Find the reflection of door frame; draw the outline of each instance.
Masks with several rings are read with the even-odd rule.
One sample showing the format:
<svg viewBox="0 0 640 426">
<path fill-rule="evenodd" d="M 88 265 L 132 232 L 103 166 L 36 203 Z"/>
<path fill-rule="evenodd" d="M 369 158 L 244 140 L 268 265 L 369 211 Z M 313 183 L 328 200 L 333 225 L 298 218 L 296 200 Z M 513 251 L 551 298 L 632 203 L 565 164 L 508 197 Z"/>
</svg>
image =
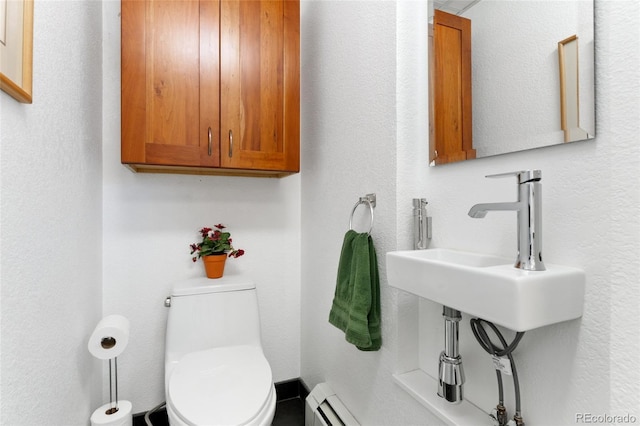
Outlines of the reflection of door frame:
<svg viewBox="0 0 640 426">
<path fill-rule="evenodd" d="M 434 161 L 437 156 L 435 138 L 435 111 L 434 102 L 435 94 L 434 58 L 433 47 L 434 49 L 433 40 L 433 24 L 429 22 L 428 29 L 428 82 L 429 104 L 429 164 L 431 165 L 435 164 Z"/>
<path fill-rule="evenodd" d="M 433 37 L 430 41 L 430 51 L 432 56 L 429 60 L 431 72 L 430 86 L 432 97 L 430 117 L 434 119 L 430 132 L 435 140 L 435 147 L 429 151 L 435 158 L 435 163 L 440 164 L 476 158 L 476 152 L 473 148 L 472 135 L 472 99 L 471 66 L 471 20 L 435 9 L 433 29 Z"/>
<path fill-rule="evenodd" d="M 558 42 L 560 90 L 561 129 L 564 131 L 564 142 L 569 142 L 586 139 L 590 137 L 588 133 L 580 128 L 579 73 L 579 60 L 578 35 L 574 35 Z"/>
</svg>

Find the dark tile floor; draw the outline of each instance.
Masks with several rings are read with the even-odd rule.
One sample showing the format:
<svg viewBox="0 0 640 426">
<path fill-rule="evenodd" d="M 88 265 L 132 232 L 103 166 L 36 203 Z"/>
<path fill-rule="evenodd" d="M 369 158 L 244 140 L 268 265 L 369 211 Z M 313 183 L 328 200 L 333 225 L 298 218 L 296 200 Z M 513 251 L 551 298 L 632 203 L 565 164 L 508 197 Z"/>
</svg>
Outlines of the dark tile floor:
<svg viewBox="0 0 640 426">
<path fill-rule="evenodd" d="M 299 378 L 285 382 L 281 382 L 276 384 L 277 399 L 275 416 L 271 426 L 304 426 L 304 421 L 305 399 L 309 392 Z M 165 408 L 150 415 L 150 420 L 154 426 L 168 426 L 168 422 Z M 133 426 L 146 426 L 144 418 L 144 413 L 134 415 Z"/>
<path fill-rule="evenodd" d="M 153 426 L 169 426 L 166 410 L 163 408 L 154 413 L 149 416 L 149 419 Z M 146 426 L 146 423 L 144 419 L 144 413 L 142 413 L 133 415 L 133 426 Z"/>
<path fill-rule="evenodd" d="M 276 407 L 276 411 L 272 426 L 303 426 L 304 424 L 305 409 L 304 400 L 299 397 L 277 402 Z"/>
<path fill-rule="evenodd" d="M 276 411 L 272 426 L 304 426 L 305 408 L 305 399 L 309 392 L 300 379 L 295 379 L 284 382 L 276 383 L 277 402 L 276 407 Z"/>
</svg>

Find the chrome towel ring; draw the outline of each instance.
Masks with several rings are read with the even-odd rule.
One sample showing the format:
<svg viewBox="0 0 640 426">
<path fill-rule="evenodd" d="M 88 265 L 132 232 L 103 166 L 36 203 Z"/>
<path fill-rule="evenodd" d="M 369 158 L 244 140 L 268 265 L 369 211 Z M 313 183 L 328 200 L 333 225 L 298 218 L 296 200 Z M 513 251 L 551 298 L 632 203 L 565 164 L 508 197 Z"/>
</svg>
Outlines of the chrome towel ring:
<svg viewBox="0 0 640 426">
<path fill-rule="evenodd" d="M 354 206 L 351 212 L 349 223 L 349 230 L 353 230 L 352 221 L 353 223 L 353 216 L 358 206 L 362 204 L 367 204 L 369 208 L 370 212 L 370 227 L 367 233 L 371 234 L 373 228 L 374 218 L 374 209 L 376 205 L 376 194 L 367 194 L 366 196 L 360 197 L 358 201 Z"/>
</svg>

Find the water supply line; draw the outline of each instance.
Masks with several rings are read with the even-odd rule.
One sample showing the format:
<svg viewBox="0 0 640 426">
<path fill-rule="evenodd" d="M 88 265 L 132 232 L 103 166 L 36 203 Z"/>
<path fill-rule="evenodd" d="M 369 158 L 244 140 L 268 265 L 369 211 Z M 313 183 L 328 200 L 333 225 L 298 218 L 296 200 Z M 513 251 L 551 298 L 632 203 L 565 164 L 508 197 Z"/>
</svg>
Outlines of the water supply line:
<svg viewBox="0 0 640 426">
<path fill-rule="evenodd" d="M 517 332 L 512 342 L 508 344 L 502 334 L 494 324 L 488 321 L 478 318 L 470 319 L 471 329 L 476 339 L 482 348 L 488 353 L 494 357 L 494 363 L 496 363 L 496 370 L 498 385 L 499 397 L 499 401 L 498 405 L 494 411 L 496 415 L 496 420 L 499 426 L 524 426 L 525 424 L 522 416 L 521 399 L 521 395 L 518 375 L 512 353 L 515 349 L 524 335 L 524 332 Z M 504 405 L 503 385 L 501 371 L 498 367 L 501 357 L 507 357 L 509 364 L 509 373 L 513 376 L 515 399 L 515 415 L 511 421 L 507 421 L 507 414 Z M 501 346 L 494 344 L 490 338 L 484 326 L 486 324 L 498 338 Z"/>
<path fill-rule="evenodd" d="M 441 352 L 439 360 L 438 387 L 438 395 L 451 403 L 456 404 L 461 403 L 463 399 L 463 385 L 465 380 L 462 361 L 459 351 L 459 323 L 461 319 L 461 312 L 443 305 L 443 311 L 445 330 L 444 336 L 445 344 L 445 349 Z"/>
<path fill-rule="evenodd" d="M 147 426 L 153 426 L 153 424 L 151 421 L 150 416 L 161 409 L 166 407 L 166 402 L 163 402 L 158 405 L 147 412 L 144 416 L 144 420 Z"/>
</svg>

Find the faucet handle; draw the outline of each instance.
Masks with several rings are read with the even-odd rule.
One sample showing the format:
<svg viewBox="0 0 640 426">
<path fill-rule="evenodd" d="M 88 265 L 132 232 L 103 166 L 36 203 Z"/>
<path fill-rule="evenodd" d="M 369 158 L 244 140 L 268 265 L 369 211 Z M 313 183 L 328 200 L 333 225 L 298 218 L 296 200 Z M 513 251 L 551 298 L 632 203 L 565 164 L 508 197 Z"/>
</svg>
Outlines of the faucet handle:
<svg viewBox="0 0 640 426">
<path fill-rule="evenodd" d="M 518 178 L 518 184 L 535 181 L 539 181 L 542 179 L 541 174 L 541 170 L 536 169 L 534 170 L 526 170 L 511 172 L 496 174 L 487 175 L 484 177 L 491 178 L 498 178 L 514 176 Z"/>
</svg>

